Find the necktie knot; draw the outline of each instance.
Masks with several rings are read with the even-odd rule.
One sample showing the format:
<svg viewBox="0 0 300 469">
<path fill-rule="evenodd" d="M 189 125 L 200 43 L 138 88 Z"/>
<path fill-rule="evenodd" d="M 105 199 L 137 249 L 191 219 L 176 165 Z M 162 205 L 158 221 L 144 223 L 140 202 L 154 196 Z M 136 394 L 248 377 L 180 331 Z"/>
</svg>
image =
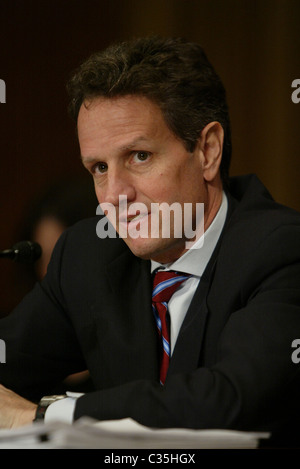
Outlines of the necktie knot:
<svg viewBox="0 0 300 469">
<path fill-rule="evenodd" d="M 188 277 L 190 276 L 179 272 L 171 271 L 160 271 L 155 274 L 153 283 L 153 287 L 152 300 L 155 303 L 160 302 L 160 303 L 169 301 L 171 297 L 177 289 Z"/>
</svg>

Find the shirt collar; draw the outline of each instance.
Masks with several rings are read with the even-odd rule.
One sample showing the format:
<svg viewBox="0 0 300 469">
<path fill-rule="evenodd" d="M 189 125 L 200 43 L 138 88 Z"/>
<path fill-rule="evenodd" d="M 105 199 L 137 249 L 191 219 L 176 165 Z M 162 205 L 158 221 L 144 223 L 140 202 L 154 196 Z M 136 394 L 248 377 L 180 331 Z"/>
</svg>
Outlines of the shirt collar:
<svg viewBox="0 0 300 469">
<path fill-rule="evenodd" d="M 221 205 L 215 217 L 210 225 L 201 238 L 194 244 L 192 249 L 190 249 L 178 259 L 172 263 L 166 264 L 161 264 L 155 261 L 151 260 L 151 272 L 158 268 L 177 271 L 187 273 L 196 276 L 201 277 L 215 248 L 223 228 L 227 214 L 228 202 L 225 192 L 223 192 Z"/>
</svg>

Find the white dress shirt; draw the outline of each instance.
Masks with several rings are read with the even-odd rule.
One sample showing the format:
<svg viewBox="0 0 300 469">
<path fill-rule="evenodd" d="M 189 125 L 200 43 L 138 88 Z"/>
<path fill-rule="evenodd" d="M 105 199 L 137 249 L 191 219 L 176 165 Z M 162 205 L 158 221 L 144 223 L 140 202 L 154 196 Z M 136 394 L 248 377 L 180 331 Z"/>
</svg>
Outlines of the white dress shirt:
<svg viewBox="0 0 300 469">
<path fill-rule="evenodd" d="M 160 264 L 151 260 L 151 272 L 158 268 L 165 270 L 170 270 L 183 272 L 191 275 L 191 277 L 181 284 L 169 301 L 168 305 L 170 317 L 170 329 L 171 355 L 174 349 L 179 332 L 184 319 L 192 299 L 201 279 L 201 277 L 208 263 L 215 248 L 223 228 L 227 214 L 228 202 L 225 193 L 223 192 L 222 202 L 218 211 L 212 222 L 206 231 L 187 252 L 174 262 L 169 264 Z M 67 393 L 69 397 L 55 402 L 49 406 L 45 414 L 45 422 L 61 421 L 72 424 L 76 401 L 83 393 Z"/>
<path fill-rule="evenodd" d="M 202 275 L 211 257 L 223 228 L 226 218 L 228 202 L 225 193 L 223 192 L 222 202 L 217 214 L 212 222 L 206 231 L 187 252 L 174 262 L 169 264 L 160 264 L 151 260 L 151 272 L 158 268 L 167 271 L 171 270 L 193 275 L 190 278 L 183 282 L 172 296 L 168 303 L 168 307 L 170 318 L 170 336 L 171 356 L 182 324 L 192 299 L 200 281 Z"/>
</svg>

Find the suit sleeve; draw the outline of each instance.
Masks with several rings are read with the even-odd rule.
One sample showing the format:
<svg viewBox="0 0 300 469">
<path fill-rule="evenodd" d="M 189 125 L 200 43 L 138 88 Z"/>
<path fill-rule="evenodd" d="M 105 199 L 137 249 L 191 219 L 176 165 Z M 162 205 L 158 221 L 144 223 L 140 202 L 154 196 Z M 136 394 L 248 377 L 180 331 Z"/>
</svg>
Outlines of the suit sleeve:
<svg viewBox="0 0 300 469">
<path fill-rule="evenodd" d="M 196 368 L 193 372 L 169 376 L 164 387 L 146 380 L 135 381 L 116 387 L 87 394 L 78 400 L 75 411 L 75 419 L 87 414 L 98 419 L 115 419 L 130 417 L 145 425 L 153 427 L 228 428 L 247 430 L 270 430 L 296 418 L 299 413 L 300 368 L 292 360 L 292 342 L 300 336 L 300 250 L 299 246 L 300 232 L 299 227 L 287 227 L 274 231 L 257 249 L 249 263 L 243 289 L 240 292 L 243 306 L 232 311 L 227 322 L 215 344 L 217 358 L 213 366 Z"/>
</svg>

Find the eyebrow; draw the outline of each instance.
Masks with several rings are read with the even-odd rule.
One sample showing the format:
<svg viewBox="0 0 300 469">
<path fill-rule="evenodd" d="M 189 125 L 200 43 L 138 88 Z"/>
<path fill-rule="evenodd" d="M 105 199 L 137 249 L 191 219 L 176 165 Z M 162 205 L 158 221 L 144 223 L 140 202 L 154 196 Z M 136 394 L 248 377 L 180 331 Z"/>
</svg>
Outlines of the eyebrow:
<svg viewBox="0 0 300 469">
<path fill-rule="evenodd" d="M 87 164 L 94 163 L 99 161 L 99 158 L 95 157 L 85 157 L 81 155 L 80 156 L 81 160 L 83 164 Z"/>
<path fill-rule="evenodd" d="M 143 143 L 149 140 L 148 139 L 148 138 L 144 136 L 140 136 L 127 144 L 119 147 L 119 151 L 123 151 L 130 150 Z M 100 162 L 98 161 L 102 159 L 101 158 L 96 156 L 94 157 L 84 157 L 82 154 L 81 156 L 81 160 L 83 164 L 89 164 L 97 162 Z"/>
<path fill-rule="evenodd" d="M 141 136 L 135 139 L 131 142 L 125 145 L 120 147 L 120 150 L 127 150 L 135 148 L 138 145 L 142 143 L 143 143 L 148 140 L 148 138 L 144 136 Z"/>
</svg>

